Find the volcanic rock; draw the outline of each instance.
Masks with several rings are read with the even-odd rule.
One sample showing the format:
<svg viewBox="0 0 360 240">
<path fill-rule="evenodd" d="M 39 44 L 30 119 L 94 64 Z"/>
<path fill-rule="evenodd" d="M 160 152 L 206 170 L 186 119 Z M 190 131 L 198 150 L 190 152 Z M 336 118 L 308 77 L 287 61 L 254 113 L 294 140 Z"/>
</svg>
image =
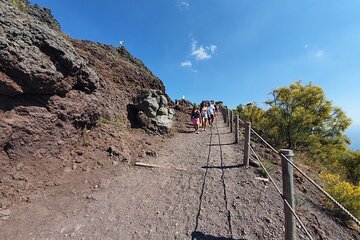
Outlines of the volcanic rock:
<svg viewBox="0 0 360 240">
<path fill-rule="evenodd" d="M 95 90 L 98 86 L 99 82 L 99 78 L 94 70 L 88 67 L 86 60 L 79 55 L 71 44 L 65 39 L 64 35 L 35 18 L 17 8 L 18 6 L 6 3 L 2 0 L 0 6 L 0 70 L 2 74 L 0 76 L 0 94 L 10 96 L 25 94 L 46 94 L 50 95 L 61 94 L 65 94 L 72 89 L 77 89 L 88 93 Z"/>
<path fill-rule="evenodd" d="M 136 114 L 136 118 L 141 127 L 154 131 L 157 131 L 163 134 L 165 133 L 169 133 L 172 127 L 173 123 L 174 114 L 175 114 L 174 110 L 168 107 L 168 101 L 165 95 L 159 90 L 143 90 L 138 96 L 134 98 L 134 102 L 132 106 L 137 112 Z"/>
</svg>

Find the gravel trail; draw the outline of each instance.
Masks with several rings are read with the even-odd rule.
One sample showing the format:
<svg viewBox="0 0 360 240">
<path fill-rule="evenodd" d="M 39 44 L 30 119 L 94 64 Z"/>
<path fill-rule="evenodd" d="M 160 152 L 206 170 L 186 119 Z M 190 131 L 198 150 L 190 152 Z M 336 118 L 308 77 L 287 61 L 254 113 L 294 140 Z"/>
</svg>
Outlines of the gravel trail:
<svg viewBox="0 0 360 240">
<path fill-rule="evenodd" d="M 51 191 L 27 204 L 11 209 L 10 219 L 0 223 L 1 239 L 8 240 L 21 239 L 111 239 L 115 240 L 122 239 L 189 239 L 198 240 L 283 239 L 283 206 L 281 198 L 276 193 L 273 186 L 268 183 L 256 179 L 255 169 L 242 167 L 243 157 L 243 142 L 234 145 L 234 135 L 223 121 L 219 119 L 207 132 L 193 133 L 190 126 L 188 133 L 179 133 L 167 141 L 158 152 L 158 157 L 143 158 L 140 162 L 162 166 L 158 168 L 143 167 L 123 164 L 110 169 L 104 169 L 90 173 L 69 176 L 68 182 L 55 187 Z M 306 239 L 300 232 L 299 239 Z M 345 239 L 353 239 L 348 235 L 344 235 Z"/>
</svg>

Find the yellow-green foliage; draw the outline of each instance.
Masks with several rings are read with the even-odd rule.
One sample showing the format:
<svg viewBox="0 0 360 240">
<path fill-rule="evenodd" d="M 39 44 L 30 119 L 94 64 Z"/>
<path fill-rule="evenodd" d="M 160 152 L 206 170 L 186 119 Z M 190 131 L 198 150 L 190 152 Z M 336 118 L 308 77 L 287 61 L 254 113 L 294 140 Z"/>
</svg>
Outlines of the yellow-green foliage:
<svg viewBox="0 0 360 240">
<path fill-rule="evenodd" d="M 356 218 L 360 218 L 360 186 L 357 186 L 345 181 L 341 180 L 340 176 L 336 174 L 322 174 L 320 175 L 325 185 L 325 190 L 336 200 L 343 206 L 353 214 Z M 326 200 L 326 205 L 335 212 L 340 215 L 344 215 L 343 214 L 340 209 L 338 209 L 334 206 L 330 200 Z"/>
<path fill-rule="evenodd" d="M 118 119 L 112 119 L 101 117 L 98 121 L 97 123 L 101 125 L 101 124 L 105 124 L 110 125 L 119 130 L 123 129 L 122 128 L 122 125 L 120 120 Z"/>
<path fill-rule="evenodd" d="M 339 158 L 338 163 L 343 170 L 345 176 L 347 180 L 356 185 L 360 185 L 360 150 L 353 152 L 347 152 L 347 154 L 343 154 L 343 157 Z"/>
<path fill-rule="evenodd" d="M 27 7 L 24 1 L 20 0 L 12 0 L 12 4 L 17 8 L 24 12 L 28 11 L 27 10 Z"/>
<path fill-rule="evenodd" d="M 83 146 L 87 147 L 91 146 L 91 131 L 89 130 L 84 130 L 81 134 L 83 142 Z"/>
<path fill-rule="evenodd" d="M 238 105 L 235 111 L 239 114 L 239 116 L 243 121 L 247 121 L 251 122 L 253 127 L 257 129 L 261 129 L 262 121 L 264 121 L 264 117 L 265 111 L 263 110 L 254 103 L 249 103 L 245 105 L 240 104 L 239 107 Z"/>
</svg>

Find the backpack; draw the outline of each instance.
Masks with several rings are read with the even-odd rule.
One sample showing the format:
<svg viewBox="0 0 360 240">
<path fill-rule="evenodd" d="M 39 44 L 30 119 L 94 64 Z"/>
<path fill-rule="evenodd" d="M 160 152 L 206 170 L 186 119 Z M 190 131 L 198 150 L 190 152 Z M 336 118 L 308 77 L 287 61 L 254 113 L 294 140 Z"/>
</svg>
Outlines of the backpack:
<svg viewBox="0 0 360 240">
<path fill-rule="evenodd" d="M 200 118 L 200 114 L 199 111 L 194 111 L 193 116 L 193 118 Z"/>
</svg>

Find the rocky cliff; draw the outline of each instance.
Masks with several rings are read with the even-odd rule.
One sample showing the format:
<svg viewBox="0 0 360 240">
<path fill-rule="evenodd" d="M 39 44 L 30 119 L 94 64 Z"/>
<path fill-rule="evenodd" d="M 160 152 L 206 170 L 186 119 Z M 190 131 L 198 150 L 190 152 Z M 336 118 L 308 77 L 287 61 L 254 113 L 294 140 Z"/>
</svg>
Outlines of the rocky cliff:
<svg viewBox="0 0 360 240">
<path fill-rule="evenodd" d="M 162 92 L 168 100 L 163 83 L 139 60 L 134 57 L 123 47 L 114 47 L 88 41 L 74 40 L 62 33 L 59 24 L 52 16 L 50 10 L 30 5 L 27 1 L 15 0 L 0 0 L 0 208 L 5 207 L 15 200 L 28 200 L 28 193 L 56 184 L 58 178 L 72 171 L 89 171 L 94 168 L 110 165 L 122 161 L 130 161 L 135 156 L 141 156 L 150 150 L 151 143 L 146 141 L 147 135 L 142 129 L 131 129 L 133 119 L 129 119 L 129 105 L 140 92 L 149 88 Z"/>
</svg>

